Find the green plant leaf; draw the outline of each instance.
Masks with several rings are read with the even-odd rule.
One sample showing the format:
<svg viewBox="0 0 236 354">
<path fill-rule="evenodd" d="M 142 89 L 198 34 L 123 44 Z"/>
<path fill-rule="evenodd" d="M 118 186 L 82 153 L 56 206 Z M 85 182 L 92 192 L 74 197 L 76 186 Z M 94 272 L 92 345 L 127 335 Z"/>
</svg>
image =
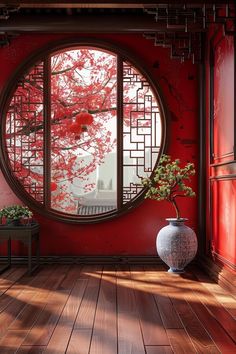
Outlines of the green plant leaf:
<svg viewBox="0 0 236 354">
<path fill-rule="evenodd" d="M 178 197 L 192 197 L 196 196 L 195 192 L 193 191 L 191 187 L 186 185 L 186 181 L 191 181 L 190 176 L 193 176 L 195 173 L 194 163 L 188 163 L 183 167 L 181 169 L 181 163 L 180 159 L 176 159 L 172 161 L 170 156 L 163 154 L 160 159 L 158 165 L 153 174 L 152 179 L 148 178 L 143 178 L 141 182 L 143 186 L 147 188 L 147 192 L 145 198 L 153 199 L 159 201 L 166 200 L 172 203 L 176 209 L 177 217 L 180 217 L 179 209 L 175 199 Z"/>
</svg>

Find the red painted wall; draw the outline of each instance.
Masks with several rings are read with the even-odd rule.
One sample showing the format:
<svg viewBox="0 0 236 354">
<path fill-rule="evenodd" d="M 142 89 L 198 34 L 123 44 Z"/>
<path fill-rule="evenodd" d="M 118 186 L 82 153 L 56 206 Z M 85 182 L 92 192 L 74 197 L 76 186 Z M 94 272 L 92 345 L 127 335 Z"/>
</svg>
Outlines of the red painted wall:
<svg viewBox="0 0 236 354">
<path fill-rule="evenodd" d="M 67 224 L 48 219 L 39 215 L 35 215 L 41 226 L 41 255 L 156 255 L 155 240 L 157 231 L 165 224 L 165 217 L 174 216 L 174 212 L 168 203 L 145 200 L 141 205 L 131 212 L 114 220 L 90 225 Z M 95 38 L 107 40 L 115 45 L 130 51 L 139 59 L 151 74 L 154 81 L 158 82 L 161 87 L 169 112 L 168 143 L 167 153 L 171 154 L 173 158 L 180 158 L 183 162 L 191 161 L 198 165 L 198 67 L 190 62 L 180 63 L 180 61 L 170 59 L 170 50 L 154 46 L 152 41 L 144 39 L 141 35 L 100 35 Z M 0 79 L 0 90 L 2 90 L 16 67 L 30 55 L 44 46 L 60 39 L 74 36 L 68 35 L 50 35 L 22 35 L 14 39 L 9 47 L 0 49 L 0 62 L 3 69 Z M 197 198 L 181 198 L 180 203 L 183 216 L 189 218 L 189 225 L 197 231 Z M 0 188 L 2 197 L 0 201 L 0 207 L 15 202 L 16 198 L 4 180 L 3 176 L 0 176 Z M 197 177 L 194 176 L 192 186 L 197 193 Z"/>
<path fill-rule="evenodd" d="M 217 27 L 215 26 L 210 29 L 208 35 L 209 51 L 206 65 L 207 69 L 207 91 L 207 105 L 206 109 L 208 145 L 207 154 L 207 184 L 208 188 L 207 206 L 206 210 L 207 214 L 207 239 L 206 250 L 209 255 L 212 255 L 216 262 L 231 269 L 236 270 L 236 165 L 234 156 L 235 108 L 235 55 L 234 40 L 233 36 L 225 36 L 221 26 Z M 210 89 L 213 88 L 213 94 L 212 111 L 213 109 L 212 123 L 210 123 Z M 210 134 L 212 134 L 212 147 L 210 147 Z M 212 69 L 212 79 L 210 79 L 210 66 Z M 211 51 L 212 60 L 210 60 L 210 49 Z"/>
<path fill-rule="evenodd" d="M 236 179 L 223 179 L 221 180 L 212 182 L 212 202 L 213 206 L 212 213 L 212 237 L 212 250 L 216 255 L 220 256 L 223 261 L 236 265 L 236 197 Z"/>
</svg>

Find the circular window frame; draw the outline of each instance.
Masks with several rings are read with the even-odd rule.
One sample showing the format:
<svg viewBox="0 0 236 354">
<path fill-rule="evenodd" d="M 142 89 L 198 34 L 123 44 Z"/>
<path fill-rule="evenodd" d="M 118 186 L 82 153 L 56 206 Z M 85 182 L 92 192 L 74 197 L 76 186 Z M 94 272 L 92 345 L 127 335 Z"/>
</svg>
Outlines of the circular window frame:
<svg viewBox="0 0 236 354">
<path fill-rule="evenodd" d="M 92 47 L 90 48 L 106 51 L 117 56 L 117 60 L 128 61 L 148 82 L 158 102 L 160 110 L 160 117 L 162 128 L 160 151 L 154 169 L 158 163 L 161 154 L 165 152 L 167 141 L 168 110 L 163 97 L 161 89 L 158 83 L 153 81 L 149 72 L 140 60 L 134 59 L 134 54 L 129 50 L 119 48 L 112 43 L 91 38 L 87 39 L 86 38 L 80 39 L 69 39 L 57 41 L 45 46 L 26 58 L 15 70 L 7 84 L 4 88 L 0 98 L 0 112 L 2 121 L 0 128 L 1 144 L 0 149 L 1 169 L 7 182 L 14 192 L 16 196 L 33 210 L 46 217 L 54 219 L 61 222 L 81 224 L 94 223 L 109 220 L 124 214 L 136 208 L 144 199 L 146 189 L 144 188 L 133 198 L 119 209 L 115 209 L 105 213 L 84 216 L 73 214 L 59 212 L 54 209 L 49 209 L 42 203 L 36 201 L 30 194 L 26 192 L 22 184 L 17 178 L 12 171 L 9 160 L 5 142 L 5 133 L 6 115 L 13 95 L 16 89 L 19 79 L 34 65 L 38 62 L 44 61 L 52 55 L 63 50 L 72 50 L 81 47 Z"/>
</svg>

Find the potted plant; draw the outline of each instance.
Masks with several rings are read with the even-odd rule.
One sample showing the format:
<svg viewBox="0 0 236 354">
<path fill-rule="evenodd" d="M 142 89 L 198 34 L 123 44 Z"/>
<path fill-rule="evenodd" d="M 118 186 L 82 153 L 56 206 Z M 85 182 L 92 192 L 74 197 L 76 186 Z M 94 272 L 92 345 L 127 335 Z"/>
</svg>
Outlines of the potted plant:
<svg viewBox="0 0 236 354">
<path fill-rule="evenodd" d="M 159 163 L 151 178 L 142 178 L 142 184 L 148 189 L 144 198 L 148 198 L 159 201 L 166 200 L 172 204 L 176 213 L 176 218 L 168 218 L 169 225 L 161 229 L 158 233 L 156 243 L 157 251 L 161 259 L 170 267 L 169 272 L 182 273 L 186 265 L 195 257 L 197 250 L 197 237 L 193 230 L 185 225 L 184 224 L 187 219 L 181 217 L 179 207 L 177 203 L 177 199 L 183 197 L 194 197 L 195 195 L 191 187 L 186 185 L 186 181 L 190 181 L 190 177 L 195 174 L 194 163 L 188 163 L 183 167 L 180 166 L 180 160 L 178 159 L 172 161 L 170 156 L 163 154 L 160 159 Z"/>
<path fill-rule="evenodd" d="M 32 217 L 33 214 L 27 206 L 19 205 L 13 205 L 2 208 L 0 211 L 0 217 L 2 221 L 2 223 L 4 223 L 3 221 L 5 218 L 5 222 L 9 224 L 10 223 L 15 225 L 19 225 L 21 222 L 21 221 L 26 219 L 29 223 L 29 221 Z M 25 223 L 27 222 L 23 222 L 21 223 Z"/>
</svg>

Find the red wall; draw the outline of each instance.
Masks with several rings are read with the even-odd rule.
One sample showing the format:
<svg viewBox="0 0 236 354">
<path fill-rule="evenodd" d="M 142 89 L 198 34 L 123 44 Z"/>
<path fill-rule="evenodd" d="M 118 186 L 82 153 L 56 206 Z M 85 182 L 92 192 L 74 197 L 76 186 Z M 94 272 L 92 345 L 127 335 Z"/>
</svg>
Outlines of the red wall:
<svg viewBox="0 0 236 354">
<path fill-rule="evenodd" d="M 174 212 L 168 203 L 145 200 L 141 205 L 131 212 L 114 220 L 89 225 L 67 224 L 48 219 L 39 215 L 35 215 L 41 226 L 41 255 L 152 255 L 156 255 L 155 240 L 157 231 L 165 224 L 165 217 L 174 216 Z M 168 145 L 167 152 L 174 158 L 180 158 L 183 162 L 191 161 L 198 165 L 198 67 L 190 62 L 180 63 L 180 61 L 170 59 L 170 50 L 153 46 L 153 42 L 145 39 L 140 35 L 101 35 L 95 37 L 108 40 L 115 45 L 131 51 L 143 64 L 151 74 L 154 81 L 158 82 L 162 89 L 166 104 L 169 110 Z M 0 49 L 0 62 L 3 69 L 0 79 L 0 89 L 1 91 L 17 66 L 31 54 L 46 45 L 62 38 L 69 37 L 69 35 L 21 35 L 13 40 L 9 47 Z M 189 225 L 197 231 L 197 198 L 181 198 L 180 204 L 183 216 L 189 218 Z M 16 198 L 0 174 L 0 184 L 1 194 L 0 207 L 15 202 Z M 193 188 L 197 193 L 197 177 L 193 177 Z"/>
<path fill-rule="evenodd" d="M 216 262 L 231 269 L 236 269 L 236 166 L 234 153 L 235 113 L 235 59 L 234 36 L 225 36 L 221 26 L 217 27 L 216 26 L 211 28 L 208 35 L 209 44 L 208 48 L 207 71 L 207 109 L 206 113 L 207 119 L 207 136 L 212 135 L 212 143 L 210 147 L 210 139 L 208 140 L 207 161 L 207 169 L 208 173 L 207 180 L 208 191 L 207 214 L 208 225 L 207 230 L 207 240 L 206 249 L 209 255 L 213 256 Z M 212 108 L 212 119 L 210 124 L 210 89 L 213 89 Z M 212 54 L 212 60 L 210 60 L 210 49 Z M 210 66 L 212 75 L 210 80 Z"/>
</svg>

